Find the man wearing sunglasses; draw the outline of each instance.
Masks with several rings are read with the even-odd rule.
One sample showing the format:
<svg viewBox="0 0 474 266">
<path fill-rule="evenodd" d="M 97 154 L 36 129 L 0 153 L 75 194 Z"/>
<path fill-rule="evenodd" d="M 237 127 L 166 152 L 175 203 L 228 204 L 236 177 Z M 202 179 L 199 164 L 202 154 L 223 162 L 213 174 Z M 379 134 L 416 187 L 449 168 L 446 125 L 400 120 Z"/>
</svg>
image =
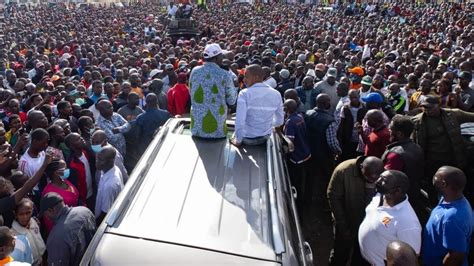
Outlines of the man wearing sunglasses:
<svg viewBox="0 0 474 266">
<path fill-rule="evenodd" d="M 359 243 L 362 256 L 372 265 L 384 265 L 384 260 L 386 257 L 386 249 L 389 243 L 395 240 L 399 240 L 405 242 L 413 248 L 418 255 L 420 253 L 421 241 L 421 226 L 417 217 L 412 207 L 408 201 L 409 179 L 404 173 L 396 170 L 387 170 L 382 173 L 376 183 L 377 194 L 373 198 L 371 202 L 366 209 L 366 215 L 364 220 L 359 228 Z"/>
</svg>

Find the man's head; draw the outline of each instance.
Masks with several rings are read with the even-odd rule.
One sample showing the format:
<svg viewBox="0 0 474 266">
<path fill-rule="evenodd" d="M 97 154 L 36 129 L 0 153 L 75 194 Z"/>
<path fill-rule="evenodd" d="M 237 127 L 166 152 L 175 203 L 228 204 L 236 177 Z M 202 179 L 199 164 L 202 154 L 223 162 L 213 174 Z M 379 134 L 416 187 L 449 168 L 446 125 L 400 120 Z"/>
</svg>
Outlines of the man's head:
<svg viewBox="0 0 474 266">
<path fill-rule="evenodd" d="M 395 170 L 387 170 L 380 174 L 379 178 L 376 182 L 376 188 L 378 192 L 384 195 L 386 199 L 396 204 L 400 202 L 405 198 L 410 186 L 409 178 L 403 172 Z"/>
<path fill-rule="evenodd" d="M 219 64 L 222 62 L 223 58 L 223 51 L 221 47 L 217 43 L 207 44 L 206 46 L 203 53 L 203 57 L 205 61 L 209 62 L 213 62 Z"/>
<path fill-rule="evenodd" d="M 464 71 L 459 74 L 459 84 L 461 88 L 468 89 L 469 87 L 469 85 L 472 80 L 472 74 L 470 72 Z"/>
<path fill-rule="evenodd" d="M 256 83 L 259 83 L 263 81 L 265 75 L 263 70 L 261 66 L 256 64 L 255 64 L 248 66 L 246 69 L 244 77 L 244 82 L 248 88 L 249 87 L 250 87 Z"/>
<path fill-rule="evenodd" d="M 31 132 L 31 144 L 30 149 L 35 150 L 33 151 L 39 152 L 44 151 L 48 147 L 49 139 L 49 135 L 47 131 L 45 129 L 41 128 L 37 128 Z"/>
<path fill-rule="evenodd" d="M 27 117 L 28 123 L 32 129 L 41 128 L 47 128 L 48 124 L 48 122 L 47 118 L 43 112 L 37 110 L 33 110 L 28 113 L 28 119 Z"/>
<path fill-rule="evenodd" d="M 303 89 L 313 89 L 314 85 L 314 81 L 313 77 L 309 76 L 307 76 L 303 79 L 302 84 Z"/>
<path fill-rule="evenodd" d="M 440 114 L 440 104 L 439 106 L 440 101 L 438 97 L 433 95 L 429 95 L 424 98 L 420 105 L 422 107 L 424 114 L 425 114 L 430 117 L 438 117 Z"/>
<path fill-rule="evenodd" d="M 109 146 L 105 146 L 98 152 L 97 157 L 96 168 L 105 172 L 106 171 L 110 169 L 114 166 L 116 151 L 112 146 L 108 145 Z"/>
<path fill-rule="evenodd" d="M 337 69 L 335 68 L 329 68 L 326 75 L 326 79 L 328 83 L 332 86 L 333 85 L 336 83 L 337 73 Z"/>
<path fill-rule="evenodd" d="M 72 107 L 70 103 L 71 102 L 65 101 L 60 101 L 59 103 L 58 101 L 57 107 L 58 111 L 62 117 L 68 117 L 72 115 Z"/>
<path fill-rule="evenodd" d="M 87 116 L 81 116 L 78 120 L 78 127 L 82 135 L 87 134 L 91 135 L 93 132 L 95 128 L 93 119 L 91 117 Z"/>
<path fill-rule="evenodd" d="M 91 141 L 91 147 L 95 154 L 101 151 L 103 147 L 107 145 L 107 137 L 104 131 L 102 130 L 97 130 L 92 134 Z"/>
<path fill-rule="evenodd" d="M 350 105 L 354 107 L 359 107 L 360 105 L 360 100 L 359 91 L 354 89 L 350 89 L 352 90 L 349 90 L 348 95 L 350 101 Z"/>
<path fill-rule="evenodd" d="M 387 266 L 418 266 L 418 259 L 417 255 L 415 251 L 411 246 L 404 242 L 396 240 L 398 241 L 393 241 L 389 243 L 386 250 Z"/>
<path fill-rule="evenodd" d="M 284 103 L 284 109 L 287 114 L 290 115 L 296 112 L 297 110 L 297 104 L 295 100 L 291 99 L 286 99 Z"/>
<path fill-rule="evenodd" d="M 107 119 L 111 118 L 113 114 L 113 106 L 111 102 L 107 100 L 103 100 L 98 103 L 98 109 L 100 113 L 101 116 Z"/>
<path fill-rule="evenodd" d="M 375 109 L 371 109 L 373 110 L 369 110 L 366 115 L 367 122 L 369 126 L 375 129 L 377 129 L 384 125 L 384 117 L 382 111 Z"/>
<path fill-rule="evenodd" d="M 127 99 L 128 101 L 128 105 L 133 108 L 137 107 L 139 105 L 140 99 L 139 95 L 137 93 L 133 92 L 132 92 L 128 95 Z"/>
<path fill-rule="evenodd" d="M 49 192 L 42 197 L 40 203 L 40 214 L 44 214 L 43 215 L 51 220 L 56 221 L 61 211 L 65 206 L 63 198 L 57 193 L 53 192 Z"/>
<path fill-rule="evenodd" d="M 82 151 L 86 144 L 83 138 L 77 133 L 70 133 L 70 134 L 66 136 L 65 141 L 66 146 L 72 151 Z"/>
<path fill-rule="evenodd" d="M 15 243 L 15 238 L 13 233 L 8 227 L 4 226 L 0 226 L 0 259 L 3 259 L 7 257 L 14 251 Z"/>
<path fill-rule="evenodd" d="M 65 136 L 65 134 L 64 130 L 61 126 L 57 124 L 53 124 L 48 128 L 48 132 L 51 139 L 55 141 L 56 143 L 60 143 L 64 142 Z"/>
<path fill-rule="evenodd" d="M 16 114 L 18 114 L 20 110 L 20 101 L 19 103 L 18 99 L 11 99 L 8 104 L 9 109 L 11 113 Z"/>
<path fill-rule="evenodd" d="M 145 100 L 146 104 L 146 108 L 148 109 L 152 108 L 156 108 L 155 109 L 159 107 L 158 104 L 158 99 L 157 95 L 153 93 L 149 93 L 146 97 Z"/>
<path fill-rule="evenodd" d="M 466 185 L 466 177 L 463 171 L 455 167 L 449 166 L 444 166 L 440 168 L 435 174 L 432 181 L 434 186 L 438 192 L 444 196 L 444 197 L 449 196 L 457 196 L 461 195 Z"/>
<path fill-rule="evenodd" d="M 360 166 L 362 175 L 363 175 L 367 183 L 374 183 L 379 179 L 380 175 L 384 170 L 384 166 L 383 161 L 379 158 L 372 156 L 370 156 L 365 158 L 362 162 Z"/>
<path fill-rule="evenodd" d="M 284 100 L 292 99 L 296 102 L 299 103 L 300 101 L 297 91 L 294 89 L 287 89 L 284 94 Z"/>
<path fill-rule="evenodd" d="M 379 109 L 381 106 L 383 102 L 383 98 L 380 94 L 376 92 L 372 92 L 367 95 L 368 96 L 362 97 L 362 101 L 364 101 L 365 102 L 368 109 Z"/>
<path fill-rule="evenodd" d="M 331 107 L 331 101 L 329 95 L 324 93 L 322 93 L 318 95 L 316 99 L 316 105 L 318 109 L 325 110 L 329 110 Z"/>
<path fill-rule="evenodd" d="M 410 118 L 406 116 L 400 115 L 399 116 L 398 114 L 393 117 L 389 126 L 390 136 L 390 141 L 393 142 L 401 141 L 409 139 L 414 129 L 414 124 Z"/>
<path fill-rule="evenodd" d="M 340 97 L 344 97 L 348 95 L 349 90 L 349 86 L 345 83 L 339 83 L 336 88 L 337 96 Z"/>
</svg>

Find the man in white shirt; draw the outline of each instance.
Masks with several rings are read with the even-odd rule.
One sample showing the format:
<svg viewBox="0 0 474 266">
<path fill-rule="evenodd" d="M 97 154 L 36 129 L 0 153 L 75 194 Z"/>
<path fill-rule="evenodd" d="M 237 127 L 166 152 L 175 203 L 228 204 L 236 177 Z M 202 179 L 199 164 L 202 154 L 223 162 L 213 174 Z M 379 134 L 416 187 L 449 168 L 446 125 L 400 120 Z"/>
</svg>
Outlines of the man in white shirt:
<svg viewBox="0 0 474 266">
<path fill-rule="evenodd" d="M 29 178 L 33 177 L 35 174 L 42 166 L 46 156 L 45 150 L 47 149 L 49 141 L 49 134 L 45 129 L 41 128 L 37 128 L 31 132 L 30 136 L 31 140 L 31 145 L 27 150 L 21 157 L 19 163 L 19 168 L 23 173 L 23 174 Z M 35 193 L 39 193 L 39 187 L 35 186 L 33 190 Z"/>
<path fill-rule="evenodd" d="M 239 94 L 237 105 L 235 128 L 235 134 L 230 142 L 236 146 L 240 146 L 242 143 L 248 145 L 259 145 L 265 143 L 272 131 L 272 127 L 277 127 L 283 124 L 284 118 L 283 106 L 281 96 L 279 92 L 267 85 L 263 83 L 264 72 L 261 66 L 255 64 L 246 68 L 244 79 L 247 88 L 242 90 Z"/>
<path fill-rule="evenodd" d="M 99 182 L 97 195 L 95 209 L 95 216 L 98 224 L 101 222 L 109 211 L 119 194 L 123 188 L 123 185 L 121 173 L 118 167 L 115 166 L 115 162 L 116 152 L 115 148 L 109 146 L 105 146 L 97 155 L 97 160 L 96 164 L 97 170 L 102 171 L 101 176 Z"/>
<path fill-rule="evenodd" d="M 386 255 L 386 249 L 389 243 L 396 240 L 402 241 L 410 245 L 419 255 L 421 244 L 421 226 L 417 217 L 409 202 L 406 194 L 409 188 L 409 179 L 404 173 L 394 170 L 387 170 L 381 174 L 376 183 L 376 188 L 378 192 L 373 198 L 371 202 L 366 208 L 366 216 L 359 228 L 358 238 L 362 256 L 372 265 L 383 266 Z"/>
<path fill-rule="evenodd" d="M 128 174 L 124 165 L 124 160 L 122 155 L 111 145 L 107 142 L 107 137 L 104 131 L 102 130 L 97 130 L 92 134 L 91 141 L 91 148 L 94 153 L 98 154 L 103 148 L 104 147 L 109 146 L 115 149 L 116 151 L 115 161 L 114 162 L 116 167 L 118 167 L 121 173 L 123 180 L 124 185 L 128 179 Z M 96 171 L 96 180 L 100 180 L 100 176 L 102 174 L 98 171 Z"/>
<path fill-rule="evenodd" d="M 264 83 L 271 87 L 271 88 L 276 89 L 277 87 L 277 82 L 271 75 L 271 69 L 268 67 L 264 67 L 262 68 L 265 74 Z"/>
</svg>

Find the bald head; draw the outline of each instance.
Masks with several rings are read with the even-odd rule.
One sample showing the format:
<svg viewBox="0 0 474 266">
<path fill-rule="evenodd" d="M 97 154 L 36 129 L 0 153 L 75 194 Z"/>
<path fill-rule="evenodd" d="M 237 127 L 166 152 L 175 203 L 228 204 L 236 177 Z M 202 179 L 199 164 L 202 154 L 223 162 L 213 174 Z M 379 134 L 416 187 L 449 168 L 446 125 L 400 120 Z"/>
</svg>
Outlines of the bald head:
<svg viewBox="0 0 474 266">
<path fill-rule="evenodd" d="M 449 166 L 444 166 L 440 168 L 439 168 L 435 175 L 436 176 L 437 176 L 446 182 L 447 186 L 452 190 L 456 192 L 462 192 L 464 189 L 466 185 L 466 176 L 463 171 L 455 167 Z"/>
<path fill-rule="evenodd" d="M 318 95 L 316 99 L 316 105 L 318 109 L 326 110 L 330 109 L 331 106 L 330 101 L 331 101 L 329 95 L 324 93 L 322 93 Z"/>
<path fill-rule="evenodd" d="M 382 111 L 376 109 L 372 109 L 367 112 L 366 117 L 368 124 L 371 127 L 377 129 L 384 124 L 384 117 Z"/>
<path fill-rule="evenodd" d="M 398 187 L 400 188 L 402 193 L 404 194 L 408 192 L 410 185 L 409 179 L 408 178 L 406 174 L 400 171 L 396 170 L 385 170 L 381 175 L 385 176 L 387 180 L 387 184 L 388 183 L 392 184 L 391 187 Z"/>
<path fill-rule="evenodd" d="M 361 168 L 362 173 L 368 182 L 372 183 L 376 181 L 384 170 L 384 166 L 383 161 L 379 158 L 374 156 L 370 156 L 368 157 L 367 157 L 362 161 Z"/>
<path fill-rule="evenodd" d="M 116 155 L 116 151 L 114 147 L 107 145 L 106 147 L 105 145 L 97 155 L 96 168 L 105 172 L 106 171 L 112 168 L 114 165 Z"/>
<path fill-rule="evenodd" d="M 299 102 L 299 99 L 297 91 L 294 89 L 287 89 L 284 93 L 284 98 L 285 100 L 290 99 L 292 99 L 296 101 L 297 102 Z"/>
<path fill-rule="evenodd" d="M 100 144 L 102 146 L 106 145 L 107 141 L 107 137 L 104 131 L 102 130 L 96 130 L 93 134 L 91 138 L 91 141 L 92 145 L 98 145 Z"/>
<path fill-rule="evenodd" d="M 387 247 L 386 252 L 387 262 L 387 266 L 416 266 L 418 265 L 416 253 L 412 247 L 406 243 L 401 241 L 391 241 Z"/>
<path fill-rule="evenodd" d="M 297 104 L 295 100 L 291 99 L 286 99 L 284 103 L 284 107 L 286 111 L 288 114 L 292 114 L 296 112 L 297 110 Z"/>
</svg>

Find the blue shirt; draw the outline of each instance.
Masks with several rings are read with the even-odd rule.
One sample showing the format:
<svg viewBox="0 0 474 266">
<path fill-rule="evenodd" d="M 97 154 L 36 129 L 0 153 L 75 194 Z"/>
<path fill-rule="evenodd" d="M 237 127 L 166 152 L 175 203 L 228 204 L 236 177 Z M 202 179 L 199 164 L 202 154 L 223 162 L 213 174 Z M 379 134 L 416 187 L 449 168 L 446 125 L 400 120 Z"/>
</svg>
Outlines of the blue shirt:
<svg viewBox="0 0 474 266">
<path fill-rule="evenodd" d="M 283 124 L 284 120 L 283 104 L 279 92 L 264 83 L 256 83 L 250 87 L 242 90 L 239 94 L 239 99 L 238 97 L 235 125 L 235 135 L 237 142 L 241 143 L 243 138 L 255 138 L 270 135 L 272 131 L 272 126 L 279 126 Z"/>
<path fill-rule="evenodd" d="M 291 162 L 297 164 L 301 163 L 305 161 L 311 157 L 310 149 L 308 144 L 305 124 L 304 119 L 301 114 L 293 113 L 288 118 L 285 123 L 284 130 L 284 135 L 291 139 L 294 145 L 294 151 L 290 154 L 290 158 L 289 158 Z"/>
<path fill-rule="evenodd" d="M 226 137 L 227 131 L 226 125 L 227 111 L 227 105 L 234 105 L 237 97 L 237 91 L 234 85 L 232 75 L 227 71 L 220 68 L 216 63 L 206 62 L 203 66 L 195 67 L 191 73 L 189 85 L 191 100 L 191 109 L 190 113 L 191 119 L 191 131 L 193 136 L 208 138 L 221 138 Z"/>
<path fill-rule="evenodd" d="M 14 260 L 15 261 L 33 264 L 33 260 L 32 249 L 30 243 L 25 235 L 20 234 L 15 236 L 16 239 L 15 244 L 14 250 L 10 255 Z"/>
<path fill-rule="evenodd" d="M 423 264 L 433 266 L 441 265 L 444 258 L 449 250 L 460 252 L 465 254 L 463 265 L 468 266 L 467 261 L 473 225 L 473 216 L 472 209 L 468 201 L 464 197 L 456 201 L 447 203 L 442 198 L 439 204 L 432 211 L 424 230 L 422 251 L 423 257 Z"/>
<path fill-rule="evenodd" d="M 171 116 L 169 112 L 165 110 L 159 109 L 147 109 L 145 113 L 140 114 L 136 119 L 134 123 L 140 130 L 140 141 L 142 148 L 146 148 L 151 141 L 156 130 L 166 122 Z"/>
<path fill-rule="evenodd" d="M 123 134 L 129 131 L 131 127 L 129 123 L 120 115 L 114 112 L 110 119 L 106 119 L 100 114 L 96 122 L 97 126 L 104 131 L 107 137 L 107 141 L 113 146 L 120 152 L 123 157 L 126 153 L 126 143 L 125 138 Z M 119 132 L 118 134 L 113 133 L 113 128 L 118 128 Z"/>
</svg>

